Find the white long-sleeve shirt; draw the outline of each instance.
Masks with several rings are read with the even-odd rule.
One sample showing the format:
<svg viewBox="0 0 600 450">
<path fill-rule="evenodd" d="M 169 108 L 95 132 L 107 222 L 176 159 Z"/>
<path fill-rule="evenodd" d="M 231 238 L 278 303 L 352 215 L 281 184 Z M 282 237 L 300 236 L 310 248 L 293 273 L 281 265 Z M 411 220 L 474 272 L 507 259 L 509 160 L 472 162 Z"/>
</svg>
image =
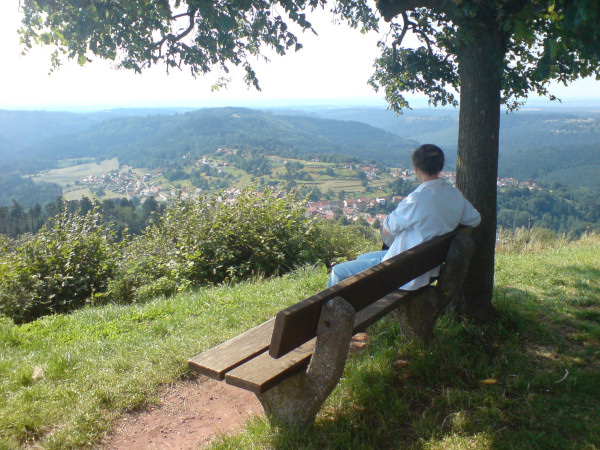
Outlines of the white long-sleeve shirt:
<svg viewBox="0 0 600 450">
<path fill-rule="evenodd" d="M 477 226 L 481 220 L 480 214 L 464 197 L 457 189 L 447 184 L 440 178 L 423 183 L 400 203 L 396 209 L 384 219 L 383 224 L 384 229 L 395 237 L 393 242 L 383 260 L 385 260 L 434 237 L 442 235 L 453 230 L 460 224 L 468 226 Z M 439 276 L 439 266 L 406 284 L 400 289 L 409 290 L 415 290 L 428 284 L 430 277 Z"/>
</svg>

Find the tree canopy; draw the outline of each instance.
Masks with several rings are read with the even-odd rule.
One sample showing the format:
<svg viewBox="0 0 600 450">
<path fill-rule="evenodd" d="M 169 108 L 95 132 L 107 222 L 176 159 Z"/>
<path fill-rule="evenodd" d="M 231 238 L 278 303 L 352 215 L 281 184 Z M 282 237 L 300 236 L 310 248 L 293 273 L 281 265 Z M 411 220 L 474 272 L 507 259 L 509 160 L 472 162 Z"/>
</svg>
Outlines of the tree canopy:
<svg viewBox="0 0 600 450">
<path fill-rule="evenodd" d="M 370 83 L 377 88 L 384 88 L 390 105 L 397 110 L 409 105 L 401 94 L 408 91 L 425 92 L 434 104 L 459 104 L 454 91 L 459 89 L 458 56 L 462 43 L 476 40 L 480 32 L 497 34 L 502 42 L 493 57 L 497 59 L 501 70 L 503 101 L 512 108 L 517 107 L 531 91 L 555 98 L 548 90 L 548 81 L 556 80 L 565 84 L 581 76 L 600 76 L 598 53 L 600 9 L 596 0 L 383 0 L 376 1 L 376 10 L 364 0 L 343 0 L 334 3 L 330 11 L 363 31 L 377 29 L 380 16 L 391 23 L 391 30 L 385 42 L 381 42 L 382 54 Z M 65 57 L 85 64 L 94 56 L 116 61 L 120 67 L 139 71 L 163 61 L 169 67 L 188 67 L 195 76 L 217 68 L 228 74 L 232 65 L 242 66 L 246 71 L 246 81 L 258 87 L 258 81 L 249 57 L 261 56 L 268 47 L 280 55 L 303 48 L 297 31 L 311 30 L 310 13 L 327 7 L 327 0 L 261 0 L 200 2 L 195 0 L 160 0 L 141 2 L 137 0 L 23 0 L 24 26 L 20 32 L 26 49 L 40 43 L 57 47 L 52 62 L 56 68 Z M 415 49 L 401 47 L 407 32 L 415 33 L 423 45 Z"/>
<path fill-rule="evenodd" d="M 314 30 L 307 18 L 307 13 L 325 7 L 326 0 L 245 0 L 241 1 L 221 0 L 210 2 L 191 0 L 153 0 L 141 2 L 136 0 L 24 0 L 23 6 L 25 27 L 20 31 L 25 48 L 30 48 L 36 44 L 48 44 L 56 47 L 52 60 L 53 67 L 58 67 L 64 58 L 75 59 L 82 65 L 94 56 L 116 61 L 120 67 L 139 71 L 163 61 L 170 68 L 188 67 L 194 75 L 204 74 L 218 68 L 226 75 L 233 65 L 245 68 L 247 83 L 259 88 L 258 81 L 251 62 L 252 58 L 264 53 L 266 47 L 281 55 L 291 50 L 298 51 L 302 46 L 297 37 L 299 31 Z M 363 0 L 356 2 L 341 2 L 333 7 L 334 13 L 341 15 L 354 25 L 369 29 L 377 27 L 377 19 Z"/>
<path fill-rule="evenodd" d="M 516 109 L 531 92 L 556 99 L 548 88 L 551 79 L 566 84 L 578 78 L 595 75 L 600 80 L 599 49 L 600 33 L 598 25 L 600 20 L 600 8 L 596 0 L 555 0 L 425 1 L 380 0 L 377 5 L 384 18 L 392 22 L 390 45 L 382 45 L 382 55 L 376 63 L 376 71 L 370 82 L 375 88 L 384 88 L 386 97 L 392 108 L 398 111 L 408 105 L 401 93 L 409 91 L 419 91 L 427 94 L 433 104 L 459 105 L 454 91 L 460 91 L 459 67 L 461 53 L 473 42 L 477 43 L 481 34 L 493 34 L 498 40 L 498 46 L 487 56 L 496 61 L 498 71 L 495 76 L 501 80 L 502 101 L 510 109 Z M 415 49 L 400 47 L 408 30 L 415 33 L 423 45 Z"/>
</svg>

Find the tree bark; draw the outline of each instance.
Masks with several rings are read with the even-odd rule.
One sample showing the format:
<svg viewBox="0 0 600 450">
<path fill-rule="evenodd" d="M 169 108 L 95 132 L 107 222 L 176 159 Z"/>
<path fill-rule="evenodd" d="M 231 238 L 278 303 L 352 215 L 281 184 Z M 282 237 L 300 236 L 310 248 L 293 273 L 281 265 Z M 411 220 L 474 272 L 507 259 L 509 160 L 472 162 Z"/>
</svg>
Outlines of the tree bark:
<svg viewBox="0 0 600 450">
<path fill-rule="evenodd" d="M 465 40 L 459 51 L 460 102 L 457 169 L 457 186 L 481 214 L 482 222 L 475 230 L 473 237 L 476 247 L 463 289 L 464 299 L 464 314 L 477 321 L 489 321 L 496 315 L 491 302 L 493 293 L 496 228 L 497 186 L 501 91 L 500 69 L 503 53 L 501 36 L 489 31 L 494 29 L 493 25 L 489 27 L 482 27 L 476 33 L 476 39 Z"/>
</svg>

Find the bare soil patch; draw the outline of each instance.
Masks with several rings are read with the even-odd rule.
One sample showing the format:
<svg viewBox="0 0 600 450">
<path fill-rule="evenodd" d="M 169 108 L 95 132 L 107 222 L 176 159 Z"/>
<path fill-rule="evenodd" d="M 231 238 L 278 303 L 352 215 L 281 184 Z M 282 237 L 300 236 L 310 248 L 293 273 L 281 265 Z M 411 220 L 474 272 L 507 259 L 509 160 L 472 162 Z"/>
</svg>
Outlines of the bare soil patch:
<svg viewBox="0 0 600 450">
<path fill-rule="evenodd" d="M 161 396 L 161 404 L 143 411 L 127 414 L 115 424 L 113 434 L 106 439 L 100 448 L 107 449 L 194 449 L 207 446 L 216 437 L 223 434 L 229 434 L 242 427 L 250 416 L 264 413 L 262 407 L 254 394 L 205 377 L 201 377 L 196 380 L 183 381 L 166 388 Z"/>
<path fill-rule="evenodd" d="M 128 414 L 118 420 L 113 429 L 113 433 L 105 439 L 101 446 L 105 450 L 128 449 L 194 449 L 207 446 L 217 436 L 232 433 L 243 427 L 250 416 L 264 414 L 261 404 L 253 393 L 202 376 L 196 379 L 182 381 L 165 388 L 160 396 L 161 400 L 160 405 Z M 359 333 L 353 337 L 350 347 L 350 352 L 360 352 L 367 344 L 368 338 L 366 333 Z"/>
</svg>

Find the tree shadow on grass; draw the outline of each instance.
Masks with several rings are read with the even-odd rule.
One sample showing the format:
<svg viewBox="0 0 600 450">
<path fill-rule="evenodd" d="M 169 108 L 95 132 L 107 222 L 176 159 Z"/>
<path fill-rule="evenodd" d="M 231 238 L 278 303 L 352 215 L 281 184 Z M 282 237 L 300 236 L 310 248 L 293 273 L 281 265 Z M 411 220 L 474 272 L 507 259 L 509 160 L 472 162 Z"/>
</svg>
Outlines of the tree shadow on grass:
<svg viewBox="0 0 600 450">
<path fill-rule="evenodd" d="M 277 430 L 270 444 L 277 448 L 421 448 L 425 447 L 548 448 L 592 448 L 600 445 L 600 408 L 598 400 L 600 389 L 600 372 L 598 368 L 599 342 L 593 336 L 583 341 L 573 339 L 571 327 L 560 323 L 577 320 L 597 325 L 597 315 L 578 320 L 577 313 L 595 306 L 588 302 L 562 311 L 542 311 L 533 294 L 514 288 L 500 288 L 495 292 L 499 318 L 492 325 L 480 326 L 461 320 L 450 313 L 440 319 L 434 339 L 428 345 L 403 339 L 393 321 L 388 318 L 369 331 L 369 345 L 361 354 L 350 356 L 343 379 L 313 426 L 301 430 Z M 587 299 L 587 288 L 594 296 L 598 286 L 581 286 L 581 291 Z M 568 268 L 573 271 L 580 272 L 580 268 Z M 586 269 L 585 274 L 597 275 Z"/>
</svg>

